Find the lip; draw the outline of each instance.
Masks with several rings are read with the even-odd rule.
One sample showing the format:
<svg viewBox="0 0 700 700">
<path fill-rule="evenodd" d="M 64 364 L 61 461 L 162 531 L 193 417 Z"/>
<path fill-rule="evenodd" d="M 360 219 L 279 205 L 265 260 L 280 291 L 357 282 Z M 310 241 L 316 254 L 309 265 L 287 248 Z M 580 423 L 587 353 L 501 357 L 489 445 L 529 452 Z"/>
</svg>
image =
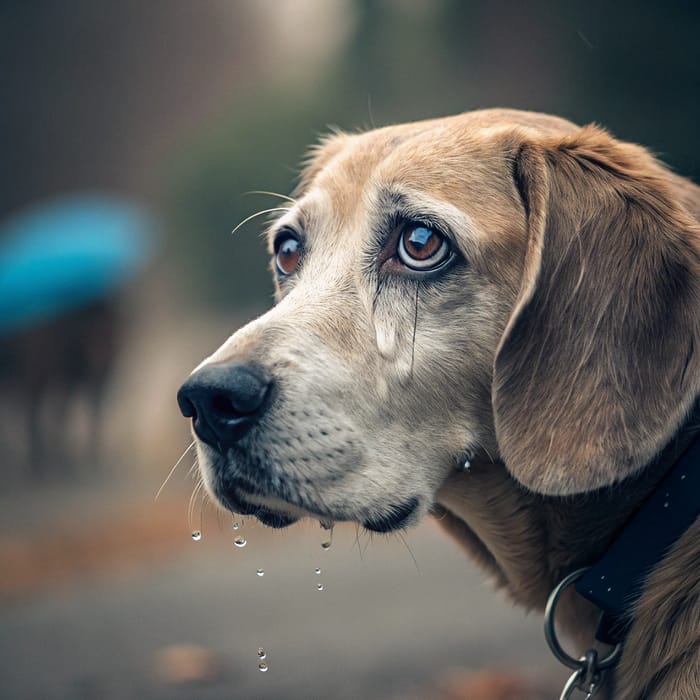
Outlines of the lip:
<svg viewBox="0 0 700 700">
<path fill-rule="evenodd" d="M 297 522 L 299 518 L 286 513 L 282 513 L 260 505 L 255 505 L 242 500 L 238 497 L 234 497 L 230 492 L 223 492 L 217 491 L 217 497 L 220 502 L 227 510 L 240 515 L 251 515 L 267 526 L 278 529 L 285 528 Z"/>
<path fill-rule="evenodd" d="M 265 525 L 278 529 L 285 528 L 297 522 L 301 518 L 299 516 L 273 509 L 266 506 L 252 504 L 226 493 L 218 495 L 220 501 L 228 510 L 243 515 L 252 515 Z M 378 533 L 387 533 L 401 529 L 409 522 L 419 505 L 419 500 L 414 497 L 401 504 L 393 505 L 386 515 L 374 516 L 360 521 L 367 530 Z M 334 516 L 325 516 L 332 521 L 352 520 L 345 515 L 338 514 Z M 319 518 L 319 515 L 309 512 L 309 517 Z"/>
<path fill-rule="evenodd" d="M 279 513 L 265 508 L 261 508 L 256 511 L 255 516 L 260 522 L 272 528 L 281 529 L 289 526 L 297 522 L 299 518 L 290 515 Z"/>
<path fill-rule="evenodd" d="M 236 514 L 256 517 L 261 523 L 274 528 L 285 528 L 304 517 L 331 519 L 328 513 L 316 513 L 312 506 L 301 504 L 290 498 L 291 493 L 279 494 L 273 484 L 262 482 L 256 478 L 255 471 L 250 469 L 248 463 L 243 460 L 239 461 L 235 471 L 230 468 L 230 463 L 218 453 L 213 455 L 210 462 L 211 490 L 216 500 L 226 509 Z M 348 518 L 339 517 L 338 520 L 343 520 Z"/>
<path fill-rule="evenodd" d="M 366 520 L 362 523 L 365 528 L 371 531 L 381 533 L 386 533 L 403 528 L 417 509 L 420 501 L 414 497 L 403 503 L 392 506 L 388 514 L 379 517 Z"/>
<path fill-rule="evenodd" d="M 403 502 L 385 504 L 378 514 L 375 509 L 369 514 L 360 511 L 350 512 L 341 508 L 332 512 L 315 508 L 313 504 L 297 502 L 271 492 L 260 484 L 241 474 L 234 477 L 222 469 L 212 485 L 214 494 L 221 505 L 233 513 L 256 517 L 262 524 L 278 529 L 290 526 L 305 516 L 312 518 L 335 522 L 346 521 L 359 522 L 367 530 L 378 533 L 386 533 L 401 529 L 410 524 L 420 504 L 419 498 L 412 497 Z"/>
</svg>

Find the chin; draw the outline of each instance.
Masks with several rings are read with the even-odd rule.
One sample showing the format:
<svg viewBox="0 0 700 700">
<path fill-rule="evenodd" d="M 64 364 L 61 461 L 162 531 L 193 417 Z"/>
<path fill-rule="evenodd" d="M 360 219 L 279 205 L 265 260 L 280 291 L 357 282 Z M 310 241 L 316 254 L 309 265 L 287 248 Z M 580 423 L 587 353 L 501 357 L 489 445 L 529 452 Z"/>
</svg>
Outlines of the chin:
<svg viewBox="0 0 700 700">
<path fill-rule="evenodd" d="M 384 504 L 380 508 L 354 503 L 352 507 L 342 502 L 331 508 L 313 502 L 296 491 L 283 480 L 276 480 L 271 484 L 254 479 L 238 466 L 234 468 L 218 454 L 213 455 L 213 459 L 199 450 L 200 462 L 207 490 L 214 501 L 227 510 L 235 514 L 254 517 L 266 526 L 278 529 L 285 528 L 306 517 L 317 520 L 324 524 L 339 522 L 357 522 L 369 531 L 377 533 L 389 533 L 416 524 L 424 510 L 421 499 L 417 496 Z"/>
</svg>

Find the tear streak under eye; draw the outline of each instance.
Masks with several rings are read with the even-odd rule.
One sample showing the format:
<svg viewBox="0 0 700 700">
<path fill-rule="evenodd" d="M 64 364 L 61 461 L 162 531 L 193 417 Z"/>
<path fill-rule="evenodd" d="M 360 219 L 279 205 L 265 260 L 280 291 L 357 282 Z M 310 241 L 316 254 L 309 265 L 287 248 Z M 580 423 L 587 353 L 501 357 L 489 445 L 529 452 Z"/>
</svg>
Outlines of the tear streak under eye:
<svg viewBox="0 0 700 700">
<path fill-rule="evenodd" d="M 377 287 L 374 293 L 372 303 L 372 316 L 374 317 L 376 311 L 380 293 L 381 293 L 385 282 L 386 277 L 380 277 L 377 284 Z"/>
<path fill-rule="evenodd" d="M 392 285 L 384 281 L 392 278 L 380 278 L 372 300 L 372 321 L 376 336 L 377 348 L 381 357 L 392 362 L 395 376 L 402 382 L 413 378 L 419 311 L 421 285 L 416 283 L 410 293 L 405 285 L 396 285 L 394 292 L 402 296 L 404 317 L 401 321 L 396 304 L 392 304 L 391 300 L 383 298 L 382 294 L 387 292 Z M 410 341 L 410 361 L 408 355 L 408 345 Z M 381 308 L 388 304 L 387 308 Z"/>
<path fill-rule="evenodd" d="M 415 295 L 415 308 L 413 329 L 412 340 L 411 357 L 410 374 L 411 380 L 413 377 L 414 364 L 415 356 L 415 347 L 417 328 L 418 317 L 419 295 L 420 286 L 416 284 Z"/>
</svg>

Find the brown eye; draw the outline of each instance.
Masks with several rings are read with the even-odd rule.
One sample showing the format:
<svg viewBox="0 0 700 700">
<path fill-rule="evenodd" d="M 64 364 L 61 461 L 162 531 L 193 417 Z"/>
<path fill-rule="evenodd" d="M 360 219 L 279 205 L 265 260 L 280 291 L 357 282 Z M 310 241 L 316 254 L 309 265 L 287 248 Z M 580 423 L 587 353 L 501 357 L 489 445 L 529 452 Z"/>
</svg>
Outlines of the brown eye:
<svg viewBox="0 0 700 700">
<path fill-rule="evenodd" d="M 397 253 L 402 263 L 411 269 L 421 271 L 431 270 L 440 266 L 452 257 L 450 246 L 442 235 L 428 226 L 413 223 L 406 226 L 399 237 Z"/>
<path fill-rule="evenodd" d="M 276 269 L 280 275 L 287 276 L 293 274 L 296 270 L 301 256 L 302 244 L 291 232 L 285 231 L 278 235 L 274 244 Z"/>
</svg>

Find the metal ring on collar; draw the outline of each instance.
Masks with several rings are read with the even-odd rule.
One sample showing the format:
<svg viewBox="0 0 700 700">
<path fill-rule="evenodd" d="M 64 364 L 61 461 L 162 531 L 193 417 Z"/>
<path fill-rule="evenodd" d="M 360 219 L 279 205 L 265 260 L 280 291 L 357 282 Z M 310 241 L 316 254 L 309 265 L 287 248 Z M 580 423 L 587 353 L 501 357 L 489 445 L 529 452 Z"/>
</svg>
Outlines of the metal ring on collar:
<svg viewBox="0 0 700 700">
<path fill-rule="evenodd" d="M 550 595 L 546 606 L 544 628 L 545 637 L 552 652 L 561 663 L 572 669 L 583 669 L 585 657 L 575 658 L 565 651 L 559 642 L 556 634 L 554 620 L 556 606 L 563 591 L 581 577 L 590 567 L 584 567 L 573 572 L 564 578 L 554 589 Z M 611 667 L 616 664 L 622 654 L 622 644 L 617 644 L 607 655 L 598 660 L 596 666 L 598 671 L 602 671 Z"/>
</svg>

